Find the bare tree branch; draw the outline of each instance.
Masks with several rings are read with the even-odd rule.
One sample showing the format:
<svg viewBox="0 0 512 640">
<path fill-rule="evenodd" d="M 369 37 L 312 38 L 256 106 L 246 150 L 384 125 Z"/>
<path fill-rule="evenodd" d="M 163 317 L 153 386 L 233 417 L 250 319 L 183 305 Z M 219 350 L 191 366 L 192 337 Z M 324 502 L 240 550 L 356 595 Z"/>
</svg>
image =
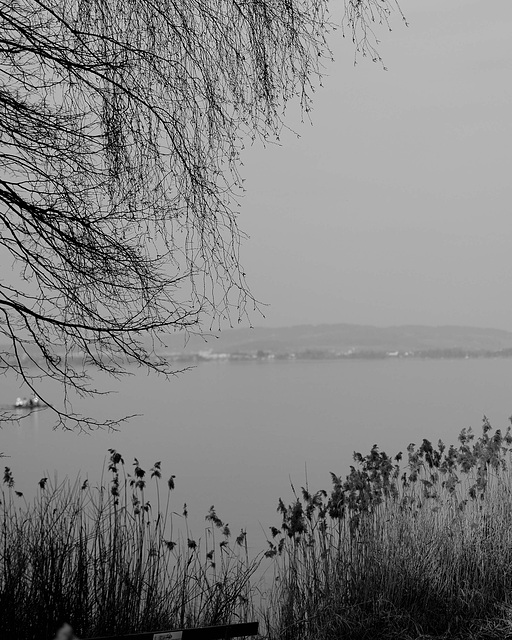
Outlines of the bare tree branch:
<svg viewBox="0 0 512 640">
<path fill-rule="evenodd" d="M 83 394 L 97 393 L 83 365 L 87 363 L 113 375 L 123 375 L 128 360 L 168 376 L 174 373 L 168 362 L 155 356 L 154 349 L 165 332 L 201 330 L 205 322 L 240 322 L 255 305 L 240 260 L 241 233 L 237 224 L 237 206 L 244 187 L 239 173 L 240 155 L 247 140 L 279 138 L 286 104 L 296 98 L 307 113 L 323 60 L 331 56 L 325 39 L 331 27 L 324 0 L 0 0 L 0 255 L 13 263 L 13 276 L 0 279 L 0 331 L 7 345 L 0 355 L 0 368 L 18 374 L 35 393 L 39 380 L 49 378 L 62 386 L 65 401 L 60 409 L 53 398 L 48 400 L 62 425 L 99 426 L 93 418 L 75 415 L 67 399 L 70 388 Z M 376 57 L 371 30 L 373 23 L 387 23 L 391 4 L 381 0 L 345 0 L 344 29 L 351 33 L 358 52 Z"/>
</svg>

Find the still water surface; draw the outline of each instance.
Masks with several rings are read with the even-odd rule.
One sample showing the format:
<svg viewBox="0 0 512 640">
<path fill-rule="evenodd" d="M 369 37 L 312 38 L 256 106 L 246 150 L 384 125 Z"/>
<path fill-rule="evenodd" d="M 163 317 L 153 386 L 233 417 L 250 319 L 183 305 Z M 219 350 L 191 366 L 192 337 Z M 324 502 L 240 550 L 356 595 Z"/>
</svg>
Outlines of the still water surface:
<svg viewBox="0 0 512 640">
<path fill-rule="evenodd" d="M 146 469 L 161 459 L 164 478 L 176 474 L 175 509 L 180 512 L 186 500 L 196 528 L 202 529 L 205 513 L 212 503 L 234 531 L 246 526 L 253 540 L 261 540 L 262 529 L 279 522 L 275 510 L 278 497 L 291 501 L 290 478 L 298 490 L 308 477 L 310 489 L 328 488 L 330 470 L 341 475 L 348 471 L 354 449 L 366 454 L 374 443 L 392 455 L 425 437 L 454 443 L 461 428 L 470 426 L 479 431 L 482 415 L 487 414 L 494 426 L 505 428 L 512 413 L 512 359 L 497 360 L 422 360 L 205 363 L 169 382 L 136 372 L 117 385 L 117 394 L 88 401 L 81 408 L 98 416 L 144 413 L 116 433 L 98 432 L 88 435 L 52 430 L 50 411 L 41 412 L 16 425 L 5 425 L 0 431 L 0 449 L 11 457 L 3 462 L 13 469 L 17 489 L 29 494 L 42 476 L 87 474 L 92 484 L 99 480 L 107 449 L 113 447 L 123 454 L 128 467 L 136 456 Z M 14 382 L 4 382 L 1 401 L 7 403 L 20 393 Z"/>
</svg>

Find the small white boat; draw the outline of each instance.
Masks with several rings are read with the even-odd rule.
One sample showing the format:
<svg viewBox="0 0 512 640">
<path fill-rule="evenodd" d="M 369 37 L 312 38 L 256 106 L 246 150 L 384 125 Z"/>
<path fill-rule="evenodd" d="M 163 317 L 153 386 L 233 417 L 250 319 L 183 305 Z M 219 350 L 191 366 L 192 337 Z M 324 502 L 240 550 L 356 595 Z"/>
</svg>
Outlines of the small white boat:
<svg viewBox="0 0 512 640">
<path fill-rule="evenodd" d="M 42 403 L 40 399 L 37 395 L 33 395 L 30 399 L 18 397 L 15 402 L 14 407 L 18 409 L 30 408 L 34 408 L 41 407 Z"/>
</svg>

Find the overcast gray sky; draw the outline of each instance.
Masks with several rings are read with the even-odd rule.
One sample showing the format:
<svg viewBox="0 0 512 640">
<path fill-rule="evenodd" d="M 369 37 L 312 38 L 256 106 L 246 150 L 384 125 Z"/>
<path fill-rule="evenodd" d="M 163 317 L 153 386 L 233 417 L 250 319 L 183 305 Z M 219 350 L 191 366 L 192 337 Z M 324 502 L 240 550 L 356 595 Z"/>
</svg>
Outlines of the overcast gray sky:
<svg viewBox="0 0 512 640">
<path fill-rule="evenodd" d="M 317 92 L 312 125 L 297 126 L 302 139 L 284 135 L 282 147 L 253 148 L 246 154 L 244 175 L 248 192 L 242 203 L 241 227 L 252 236 L 243 248 L 243 261 L 255 295 L 272 306 L 266 308 L 266 320 L 254 319 L 255 324 L 265 326 L 325 322 L 348 322 L 383 325 L 412 323 L 473 325 L 512 329 L 512 222 L 511 217 L 512 119 L 512 0 L 404 0 L 401 5 L 411 25 L 407 29 L 395 14 L 392 34 L 382 29 L 380 50 L 388 71 L 364 59 L 354 68 L 352 44 L 337 33 L 330 39 L 337 62 L 328 66 L 323 88 Z"/>
</svg>

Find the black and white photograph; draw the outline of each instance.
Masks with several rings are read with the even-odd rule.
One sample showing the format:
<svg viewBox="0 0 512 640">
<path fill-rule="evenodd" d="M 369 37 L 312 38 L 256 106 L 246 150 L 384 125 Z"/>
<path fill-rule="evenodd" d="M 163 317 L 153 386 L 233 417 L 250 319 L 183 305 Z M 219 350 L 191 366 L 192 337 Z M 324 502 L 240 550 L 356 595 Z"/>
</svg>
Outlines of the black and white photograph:
<svg viewBox="0 0 512 640">
<path fill-rule="evenodd" d="M 507 640 L 512 631 L 512 0 L 0 0 L 0 640 Z"/>
</svg>

